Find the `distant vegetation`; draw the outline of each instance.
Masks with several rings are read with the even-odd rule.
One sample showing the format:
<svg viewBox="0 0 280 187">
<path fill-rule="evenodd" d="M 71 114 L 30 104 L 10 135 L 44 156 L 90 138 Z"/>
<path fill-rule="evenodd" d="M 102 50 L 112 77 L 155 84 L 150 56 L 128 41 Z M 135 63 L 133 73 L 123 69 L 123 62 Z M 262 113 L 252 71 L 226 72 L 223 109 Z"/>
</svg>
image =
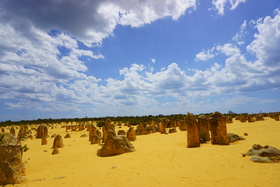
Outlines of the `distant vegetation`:
<svg viewBox="0 0 280 187">
<path fill-rule="evenodd" d="M 149 122 L 155 120 L 163 120 L 168 119 L 173 121 L 185 119 L 186 114 L 180 114 L 164 115 L 160 114 L 156 116 L 150 115 L 146 116 L 122 116 L 112 117 L 108 116 L 104 117 L 90 117 L 78 118 L 74 118 L 50 119 L 52 118 L 46 119 L 29 120 L 13 121 L 10 120 L 6 121 L 0 122 L 0 128 L 2 125 L 2 127 L 14 125 L 37 125 L 42 124 L 63 123 L 67 123 L 76 122 L 81 123 L 91 121 L 96 121 L 98 122 L 98 126 L 103 126 L 103 125 L 106 120 L 106 119 L 110 118 L 112 122 L 115 122 L 116 124 L 121 123 L 128 123 L 131 125 L 136 125 L 140 123 L 141 121 L 142 123 Z M 222 115 L 234 117 L 241 114 L 244 115 L 249 115 L 246 113 L 241 113 L 239 114 L 229 110 L 228 113 L 225 113 Z M 213 113 L 202 113 L 194 116 L 198 117 L 200 115 L 210 116 Z M 272 113 L 261 113 L 265 118 L 265 116 L 269 116 L 269 114 L 274 114 Z"/>
</svg>

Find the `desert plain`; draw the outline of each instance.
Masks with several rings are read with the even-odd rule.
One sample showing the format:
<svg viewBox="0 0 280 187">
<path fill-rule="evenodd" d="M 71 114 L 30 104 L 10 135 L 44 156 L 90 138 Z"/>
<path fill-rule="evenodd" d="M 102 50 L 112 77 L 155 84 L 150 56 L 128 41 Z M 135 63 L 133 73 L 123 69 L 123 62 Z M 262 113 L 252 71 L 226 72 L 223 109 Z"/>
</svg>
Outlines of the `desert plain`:
<svg viewBox="0 0 280 187">
<path fill-rule="evenodd" d="M 70 131 L 66 132 L 65 128 L 58 124 L 49 129 L 47 141 L 47 145 L 41 145 L 41 139 L 27 139 L 22 142 L 22 145 L 27 145 L 29 150 L 22 155 L 25 162 L 27 181 L 20 184 L 6 186 L 24 187 L 77 186 L 107 186 L 120 187 L 157 186 L 166 187 L 174 186 L 178 187 L 183 186 L 218 186 L 275 187 L 280 187 L 280 163 L 257 163 L 250 161 L 250 157 L 243 157 L 242 154 L 247 152 L 251 148 L 253 144 L 269 145 L 280 149 L 280 122 L 266 116 L 264 121 L 247 122 L 242 123 L 238 120 L 233 119 L 233 123 L 227 123 L 227 133 L 234 133 L 244 137 L 246 139 L 225 145 L 213 145 L 209 142 L 202 144 L 197 148 L 187 148 L 187 132 L 177 129 L 177 133 L 170 133 L 166 134 L 154 133 L 146 135 L 138 135 L 136 141 L 131 141 L 136 151 L 115 156 L 105 157 L 101 157 L 97 156 L 97 150 L 101 148 L 101 145 L 95 144 L 90 144 L 88 137 L 79 137 L 83 134 L 88 134 L 87 130 L 79 131 Z M 59 149 L 59 154 L 52 155 L 53 134 L 60 134 L 63 138 L 64 147 Z M 122 129 L 127 131 L 129 127 L 124 126 L 120 127 L 116 127 L 116 131 Z M 72 138 L 64 138 L 67 132 Z M 245 132 L 249 136 L 243 136 Z"/>
</svg>

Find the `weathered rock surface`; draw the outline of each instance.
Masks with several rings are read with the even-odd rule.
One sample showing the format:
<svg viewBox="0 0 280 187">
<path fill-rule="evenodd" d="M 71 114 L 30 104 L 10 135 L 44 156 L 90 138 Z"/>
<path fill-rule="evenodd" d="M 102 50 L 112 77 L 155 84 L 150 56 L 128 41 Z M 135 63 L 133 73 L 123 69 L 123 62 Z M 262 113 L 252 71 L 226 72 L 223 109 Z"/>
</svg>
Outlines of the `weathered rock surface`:
<svg viewBox="0 0 280 187">
<path fill-rule="evenodd" d="M 56 147 L 55 146 L 52 152 L 52 155 L 57 154 L 59 153 L 59 149 Z"/>
<path fill-rule="evenodd" d="M 254 144 L 251 149 L 244 154 L 243 156 L 252 156 L 250 160 L 254 162 L 260 162 L 269 163 L 276 162 L 280 162 L 280 150 L 274 147 L 268 145 L 264 146 L 264 147 L 258 144 Z"/>
<path fill-rule="evenodd" d="M 93 134 L 91 138 L 91 144 L 100 144 L 101 140 L 101 137 L 96 134 Z"/>
<path fill-rule="evenodd" d="M 125 137 L 126 133 L 124 130 L 119 130 L 118 133 L 118 135 L 124 135 Z"/>
<path fill-rule="evenodd" d="M 243 137 L 233 133 L 229 133 L 227 134 L 229 138 L 230 143 L 231 142 L 234 142 L 240 140 L 245 140 Z"/>
<path fill-rule="evenodd" d="M 23 157 L 23 150 L 20 142 L 16 137 L 9 133 L 0 133 L 0 185 L 11 184 L 16 184 L 22 182 L 26 180 L 23 176 L 25 175 L 25 166 L 23 162 L 22 155 Z"/>
<path fill-rule="evenodd" d="M 200 147 L 200 139 L 198 129 L 198 124 L 196 120 L 196 118 L 193 114 L 189 113 L 188 113 L 186 117 L 187 131 L 187 146 L 188 148 L 195 147 Z"/>
<path fill-rule="evenodd" d="M 41 145 L 47 145 L 47 139 L 45 138 L 41 138 Z"/>
<path fill-rule="evenodd" d="M 108 136 L 108 131 L 113 131 L 115 134 L 115 128 L 114 124 L 112 124 L 110 119 L 107 119 L 104 126 L 102 128 L 103 135 L 102 140 L 103 143 L 105 143 Z"/>
<path fill-rule="evenodd" d="M 130 127 L 128 131 L 127 132 L 127 137 L 129 141 L 135 141 L 136 139 L 136 130 L 135 132 L 134 127 Z"/>
<path fill-rule="evenodd" d="M 39 125 L 41 126 L 38 126 L 36 135 L 36 139 L 43 138 L 47 138 L 48 136 L 48 130 L 47 126 L 43 125 Z"/>
<path fill-rule="evenodd" d="M 210 140 L 210 135 L 209 130 L 210 132 L 210 128 L 209 125 L 210 127 L 209 121 L 207 116 L 203 115 L 199 115 L 198 118 L 198 125 L 199 133 L 201 141 L 205 142 Z"/>
<path fill-rule="evenodd" d="M 223 145 L 229 145 L 229 139 L 227 135 L 226 120 L 224 116 L 219 112 L 214 112 L 210 117 L 210 124 L 211 140 L 212 144 Z"/>
<path fill-rule="evenodd" d="M 22 176 L 13 168 L 9 162 L 5 161 L 0 161 L 0 185 L 13 184 L 17 184 L 26 181 L 26 179 Z"/>
<path fill-rule="evenodd" d="M 64 146 L 63 141 L 61 136 L 60 135 L 56 135 L 56 136 L 53 143 L 53 147 L 51 148 L 56 148 L 54 147 L 59 148 L 65 147 Z"/>
<path fill-rule="evenodd" d="M 134 147 L 126 137 L 122 135 L 116 135 L 114 131 L 109 130 L 108 132 L 107 130 L 107 138 L 102 148 L 97 151 L 97 155 L 101 157 L 105 157 L 117 155 L 122 154 L 127 152 L 131 152 L 135 151 Z"/>
</svg>

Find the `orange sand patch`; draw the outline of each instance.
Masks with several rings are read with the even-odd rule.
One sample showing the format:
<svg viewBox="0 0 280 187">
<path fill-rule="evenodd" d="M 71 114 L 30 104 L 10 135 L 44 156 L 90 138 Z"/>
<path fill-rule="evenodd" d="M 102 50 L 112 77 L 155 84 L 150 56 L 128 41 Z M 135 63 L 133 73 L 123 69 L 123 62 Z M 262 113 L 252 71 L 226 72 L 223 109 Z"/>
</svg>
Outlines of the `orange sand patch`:
<svg viewBox="0 0 280 187">
<path fill-rule="evenodd" d="M 117 187 L 158 186 L 185 186 L 244 186 L 248 187 L 255 186 L 259 186 L 280 187 L 280 163 L 256 163 L 249 161 L 249 157 L 242 157 L 242 153 L 244 153 L 251 148 L 253 144 L 270 145 L 280 149 L 280 143 L 279 137 L 280 129 L 280 122 L 266 117 L 264 121 L 260 121 L 252 123 L 243 123 L 236 121 L 232 124 L 227 124 L 228 132 L 236 133 L 241 136 L 246 132 L 250 136 L 246 136 L 244 141 L 239 141 L 228 146 L 211 145 L 211 143 L 206 144 L 202 144 L 200 148 L 186 148 L 186 132 L 179 131 L 176 133 L 166 135 L 157 133 L 148 135 L 137 136 L 137 140 L 132 142 L 137 152 L 127 153 L 112 157 L 101 158 L 96 155 L 97 150 L 101 148 L 99 145 L 90 145 L 88 137 L 80 138 L 81 134 L 89 134 L 86 130 L 79 132 L 69 132 L 72 137 L 68 139 L 63 139 L 65 147 L 59 149 L 60 153 L 56 155 L 51 155 L 53 138 L 48 137 L 48 145 L 41 145 L 41 139 L 26 140 L 22 145 L 26 144 L 30 149 L 24 155 L 24 159 L 29 162 L 26 164 L 27 182 L 15 186 L 41 187 L 60 186 L 113 186 Z M 49 129 L 49 135 L 56 133 L 65 136 L 65 128 L 58 127 L 54 129 Z M 119 131 L 118 126 L 115 131 Z"/>
</svg>

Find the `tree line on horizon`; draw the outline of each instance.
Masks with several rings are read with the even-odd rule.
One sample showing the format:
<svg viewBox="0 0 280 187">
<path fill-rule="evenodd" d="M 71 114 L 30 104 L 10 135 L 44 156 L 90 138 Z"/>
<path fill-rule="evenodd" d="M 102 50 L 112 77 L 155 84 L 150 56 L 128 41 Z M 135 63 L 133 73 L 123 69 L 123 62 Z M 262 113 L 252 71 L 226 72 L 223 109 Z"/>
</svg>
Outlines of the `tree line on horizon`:
<svg viewBox="0 0 280 187">
<path fill-rule="evenodd" d="M 185 119 L 186 114 L 176 114 L 166 115 L 160 114 L 155 116 L 154 115 L 134 116 L 120 116 L 114 117 L 115 116 L 94 117 L 87 117 L 87 116 L 83 118 L 69 118 L 51 119 L 53 118 L 43 119 L 39 118 L 35 120 L 27 120 L 13 121 L 9 120 L 0 122 L 0 126 L 2 127 L 14 125 L 35 125 L 44 124 L 63 123 L 67 123 L 76 122 L 81 123 L 91 121 L 104 122 L 109 118 L 113 122 L 120 123 L 124 123 L 128 122 L 132 125 L 136 125 L 140 123 L 141 122 L 149 122 L 155 120 L 163 120 L 168 119 L 173 121 Z M 248 115 L 248 113 L 236 113 L 230 110 L 229 109 L 228 113 L 224 113 L 223 115 L 232 117 L 233 118 L 238 115 Z M 213 113 L 201 113 L 194 116 L 198 117 L 200 115 L 210 116 Z M 263 114 L 265 117 L 276 112 L 266 113 L 262 113 L 262 112 L 258 114 Z"/>
</svg>

